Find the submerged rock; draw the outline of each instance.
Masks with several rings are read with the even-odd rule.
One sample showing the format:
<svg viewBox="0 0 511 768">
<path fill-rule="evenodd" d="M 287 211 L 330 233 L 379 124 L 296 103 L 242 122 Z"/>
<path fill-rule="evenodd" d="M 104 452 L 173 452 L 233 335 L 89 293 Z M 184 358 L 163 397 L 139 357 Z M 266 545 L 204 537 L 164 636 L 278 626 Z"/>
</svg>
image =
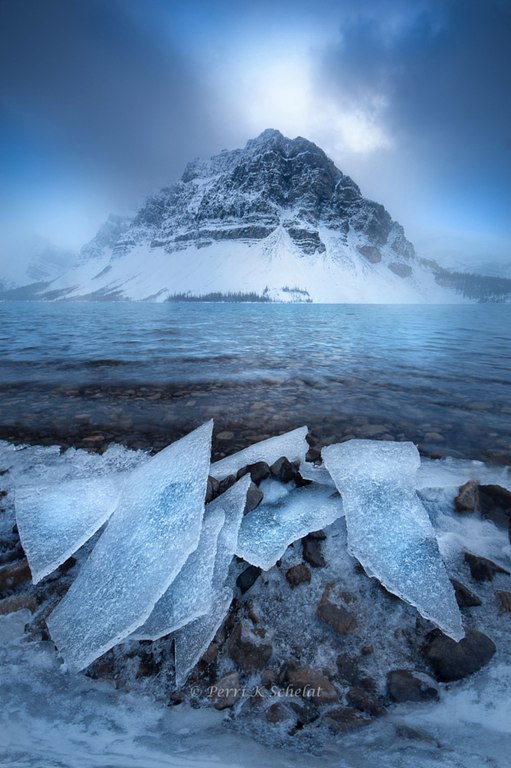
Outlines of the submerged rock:
<svg viewBox="0 0 511 768">
<path fill-rule="evenodd" d="M 481 632 L 472 629 L 468 629 L 465 636 L 460 642 L 456 642 L 439 631 L 435 630 L 429 634 L 427 642 L 422 649 L 423 654 L 430 665 L 436 679 L 442 682 L 447 682 L 461 679 L 475 673 L 488 664 L 496 651 L 496 646 L 490 638 Z"/>
</svg>

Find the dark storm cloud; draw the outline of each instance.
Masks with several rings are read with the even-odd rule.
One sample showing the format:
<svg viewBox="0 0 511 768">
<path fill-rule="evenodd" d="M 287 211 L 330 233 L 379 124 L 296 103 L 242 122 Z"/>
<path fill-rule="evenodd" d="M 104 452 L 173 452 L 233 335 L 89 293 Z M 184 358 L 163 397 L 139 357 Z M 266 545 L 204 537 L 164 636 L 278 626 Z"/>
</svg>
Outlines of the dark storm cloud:
<svg viewBox="0 0 511 768">
<path fill-rule="evenodd" d="M 184 161 L 204 149 L 214 131 L 200 68 L 185 57 L 173 40 L 172 16 L 164 13 L 160 5 L 149 0 L 143 3 L 121 0 L 5 0 L 0 7 L 0 89 L 4 116 L 10 113 L 10 122 L 17 121 L 20 127 L 38 123 L 49 153 L 60 145 L 63 162 L 80 164 L 84 172 L 93 172 L 139 189 L 167 181 L 182 170 Z"/>
<path fill-rule="evenodd" d="M 325 53 L 322 60 L 321 79 L 339 94 L 349 94 L 356 101 L 379 92 L 388 102 L 386 119 L 389 130 L 397 144 L 422 156 L 425 166 L 432 163 L 443 171 L 444 183 L 453 189 L 464 186 L 470 197 L 469 185 L 474 185 L 486 194 L 494 193 L 495 214 L 502 216 L 504 207 L 511 208 L 509 177 L 511 173 L 511 3 L 498 0 L 451 0 L 414 3 L 385 0 L 380 3 L 365 4 L 360 13 L 342 23 L 342 41 Z M 481 213 L 487 215 L 487 204 L 481 199 Z"/>
</svg>

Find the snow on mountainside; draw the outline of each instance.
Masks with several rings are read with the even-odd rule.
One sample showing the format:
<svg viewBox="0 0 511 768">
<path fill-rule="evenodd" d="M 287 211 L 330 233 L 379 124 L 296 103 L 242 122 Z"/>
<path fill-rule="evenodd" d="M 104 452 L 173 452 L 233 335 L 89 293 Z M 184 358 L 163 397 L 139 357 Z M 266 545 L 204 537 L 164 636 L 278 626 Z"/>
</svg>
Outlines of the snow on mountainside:
<svg viewBox="0 0 511 768">
<path fill-rule="evenodd" d="M 82 249 L 78 265 L 38 292 L 40 298 L 136 299 L 147 300 L 237 298 L 284 301 L 381 303 L 445 302 L 474 300 L 505 300 L 511 297 L 511 280 L 486 284 L 484 277 L 466 281 L 460 274 L 441 269 L 434 261 L 419 260 L 401 225 L 393 220 L 383 206 L 363 198 L 357 185 L 337 168 L 318 146 L 300 137 L 290 140 L 275 130 L 266 130 L 243 149 L 223 152 L 209 160 L 189 163 L 180 181 L 150 197 L 132 220 L 112 216 L 91 242 Z"/>
</svg>

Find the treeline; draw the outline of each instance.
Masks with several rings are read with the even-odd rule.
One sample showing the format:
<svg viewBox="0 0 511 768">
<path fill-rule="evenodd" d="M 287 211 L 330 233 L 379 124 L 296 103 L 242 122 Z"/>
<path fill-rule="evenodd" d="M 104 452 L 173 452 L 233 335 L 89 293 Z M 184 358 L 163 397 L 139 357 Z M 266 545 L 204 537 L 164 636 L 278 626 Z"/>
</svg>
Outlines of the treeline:
<svg viewBox="0 0 511 768">
<path fill-rule="evenodd" d="M 268 295 L 260 295 L 253 292 L 244 293 L 242 292 L 229 292 L 225 293 L 219 292 L 213 292 L 208 294 L 198 295 L 187 293 L 178 293 L 171 296 L 166 300 L 170 302 L 218 302 L 231 303 L 252 302 L 267 303 L 272 301 Z"/>
</svg>

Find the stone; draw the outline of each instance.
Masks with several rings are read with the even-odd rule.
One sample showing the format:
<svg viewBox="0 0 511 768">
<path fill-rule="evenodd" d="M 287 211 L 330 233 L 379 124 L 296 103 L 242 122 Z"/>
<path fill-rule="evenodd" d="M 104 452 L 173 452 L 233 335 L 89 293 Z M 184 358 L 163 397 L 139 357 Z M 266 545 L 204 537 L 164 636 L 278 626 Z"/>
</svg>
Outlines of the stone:
<svg viewBox="0 0 511 768">
<path fill-rule="evenodd" d="M 301 666 L 294 669 L 288 669 L 287 674 L 287 679 L 291 695 L 299 696 L 310 701 L 315 704 L 320 705 L 337 702 L 339 699 L 339 694 L 333 685 L 327 677 L 318 671 L 308 666 Z"/>
<path fill-rule="evenodd" d="M 217 496 L 219 492 L 220 484 L 218 480 L 212 476 L 208 476 L 207 482 L 206 493 L 206 503 L 211 502 Z"/>
<path fill-rule="evenodd" d="M 297 716 L 299 725 L 302 726 L 307 725 L 317 720 L 320 715 L 320 711 L 317 705 L 312 703 L 310 700 L 305 699 L 301 701 L 291 701 L 290 705 Z"/>
<path fill-rule="evenodd" d="M 27 594 L 9 597 L 0 601 L 0 616 L 9 614 L 23 609 L 27 609 L 33 613 L 37 609 L 37 604 L 35 600 Z"/>
<path fill-rule="evenodd" d="M 296 714 L 290 706 L 282 702 L 275 702 L 265 709 L 265 717 L 268 722 L 273 725 L 278 725 L 285 722 L 290 722 L 295 723 L 297 719 Z"/>
<path fill-rule="evenodd" d="M 287 483 L 293 481 L 298 473 L 296 466 L 289 461 L 286 457 L 281 457 L 271 465 L 270 470 L 272 476 L 283 483 Z"/>
<path fill-rule="evenodd" d="M 394 702 L 401 703 L 409 701 L 416 702 L 428 701 L 438 699 L 438 690 L 433 684 L 428 682 L 407 669 L 397 669 L 389 672 L 387 676 L 387 691 L 389 696 Z"/>
<path fill-rule="evenodd" d="M 217 496 L 220 495 L 229 489 L 236 481 L 235 475 L 229 475 L 219 481 L 218 491 Z"/>
<path fill-rule="evenodd" d="M 366 717 L 360 712 L 353 708 L 348 707 L 344 708 L 338 708 L 328 711 L 323 717 L 322 722 L 331 730 L 337 733 L 345 733 L 371 724 L 371 719 Z"/>
<path fill-rule="evenodd" d="M 508 571 L 488 559 L 465 552 L 464 557 L 465 561 L 469 566 L 472 578 L 478 582 L 489 581 L 493 581 L 495 574 L 500 573 L 510 575 Z"/>
<path fill-rule="evenodd" d="M 318 568 L 325 567 L 326 563 L 322 552 L 321 541 L 308 535 L 302 539 L 302 551 L 304 560 L 309 563 L 313 567 Z"/>
<path fill-rule="evenodd" d="M 384 705 L 371 693 L 361 688 L 353 687 L 347 693 L 346 697 L 349 704 L 356 709 L 375 717 L 385 714 L 386 710 Z"/>
<path fill-rule="evenodd" d="M 255 463 L 254 463 L 240 469 L 237 474 L 237 479 L 239 479 L 246 474 L 250 474 L 253 483 L 258 486 L 261 482 L 270 476 L 270 469 L 268 465 L 265 461 L 260 461 Z"/>
<path fill-rule="evenodd" d="M 243 514 L 246 515 L 256 509 L 262 501 L 264 497 L 263 492 L 252 482 L 248 489 L 247 493 L 246 502 Z"/>
<path fill-rule="evenodd" d="M 316 617 L 326 623 L 339 635 L 344 636 L 352 634 L 356 632 L 358 628 L 358 622 L 356 616 L 342 605 L 332 601 L 331 596 L 333 585 L 327 584 L 324 590 L 319 604 L 316 610 Z"/>
<path fill-rule="evenodd" d="M 428 635 L 426 644 L 422 647 L 422 652 L 432 669 L 435 677 L 438 681 L 447 682 L 461 679 L 475 673 L 488 664 L 496 651 L 495 645 L 491 639 L 479 631 L 468 629 L 465 637 L 458 643 L 445 635 L 439 630 L 434 630 Z"/>
<path fill-rule="evenodd" d="M 500 608 L 502 612 L 507 613 L 511 613 L 511 592 L 503 591 L 498 591 L 496 593 L 500 603 Z"/>
<path fill-rule="evenodd" d="M 478 483 L 472 480 L 467 482 L 459 488 L 459 492 L 454 501 L 455 508 L 458 513 L 473 512 L 477 510 L 479 505 Z"/>
<path fill-rule="evenodd" d="M 230 638 L 228 648 L 231 659 L 244 671 L 250 671 L 263 669 L 271 658 L 273 649 L 271 643 L 263 642 L 261 638 L 246 625 L 239 621 L 234 628 Z"/>
<path fill-rule="evenodd" d="M 3 565 L 0 569 L 0 597 L 4 591 L 5 592 L 11 590 L 28 581 L 31 579 L 31 572 L 27 560 L 23 559 L 22 561 L 19 561 L 14 564 Z"/>
<path fill-rule="evenodd" d="M 236 578 L 236 584 L 242 594 L 245 594 L 253 585 L 262 572 L 262 569 L 256 566 L 250 565 Z"/>
<path fill-rule="evenodd" d="M 218 440 L 225 441 L 229 441 L 234 439 L 234 433 L 230 431 L 221 431 L 223 432 L 219 432 L 216 436 Z"/>
<path fill-rule="evenodd" d="M 455 591 L 455 595 L 459 608 L 480 606 L 482 603 L 481 599 L 460 582 L 455 579 L 451 579 Z"/>
<path fill-rule="evenodd" d="M 479 505 L 482 516 L 491 520 L 497 524 L 508 528 L 511 524 L 511 491 L 497 485 L 479 485 Z"/>
<path fill-rule="evenodd" d="M 243 690 L 240 684 L 239 674 L 236 672 L 230 672 L 218 680 L 209 690 L 209 692 L 214 701 L 214 705 L 216 709 L 221 710 L 232 707 L 240 699 L 243 694 Z"/>
<path fill-rule="evenodd" d="M 303 583 L 310 583 L 311 579 L 311 573 L 309 568 L 303 564 L 299 564 L 290 567 L 287 571 L 285 575 L 288 582 L 292 588 L 294 588 Z"/>
</svg>

